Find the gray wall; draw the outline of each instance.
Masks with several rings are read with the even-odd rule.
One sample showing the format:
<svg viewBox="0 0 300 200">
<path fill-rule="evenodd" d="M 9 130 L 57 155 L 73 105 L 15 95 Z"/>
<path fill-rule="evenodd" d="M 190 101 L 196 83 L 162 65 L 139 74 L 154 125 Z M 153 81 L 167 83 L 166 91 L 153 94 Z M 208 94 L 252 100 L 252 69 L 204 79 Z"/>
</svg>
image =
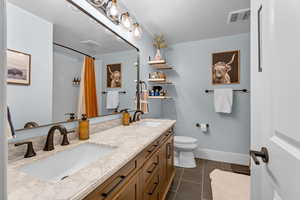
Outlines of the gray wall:
<svg viewBox="0 0 300 200">
<path fill-rule="evenodd" d="M 235 93 L 234 98 L 233 113 L 228 115 L 215 113 L 213 105 L 213 93 L 206 94 L 204 89 L 211 89 L 223 87 L 228 87 L 236 89 L 250 88 L 250 34 L 242 34 L 233 36 L 178 44 L 171 46 L 167 54 L 168 61 L 175 66 L 176 70 L 168 74 L 170 78 L 175 84 L 175 88 L 169 89 L 170 95 L 176 96 L 174 101 L 164 101 L 163 110 L 163 117 L 168 118 L 177 119 L 176 130 L 176 134 L 196 137 L 199 141 L 199 148 L 209 149 L 219 151 L 248 154 L 250 142 L 250 95 L 242 93 Z M 240 66 L 241 70 L 240 75 L 241 84 L 237 84 L 222 86 L 213 86 L 211 79 L 212 53 L 217 52 L 228 51 L 231 50 L 240 50 L 241 60 Z M 210 126 L 208 133 L 203 133 L 195 125 L 197 122 L 202 123 L 208 123 Z"/>
<path fill-rule="evenodd" d="M 5 85 L 6 79 L 6 28 L 5 30 L 6 24 L 6 19 L 5 0 L 0 0 L 0 92 L 0 128 L 0 199 L 2 200 L 6 200 L 7 198 L 7 145 L 7 141 L 5 131 L 6 122 L 5 124 L 6 108 L 6 83 Z"/>
<path fill-rule="evenodd" d="M 74 86 L 72 83 L 74 77 L 80 77 L 83 64 L 83 56 L 75 56 L 70 54 L 64 53 L 58 50 L 54 51 L 53 72 L 53 121 L 55 122 L 60 121 L 64 121 L 66 118 L 65 113 L 70 113 L 72 112 L 77 113 L 78 98 L 79 92 L 79 86 Z"/>
<path fill-rule="evenodd" d="M 53 45 L 52 46 L 53 38 L 53 25 L 47 21 L 13 5 L 8 3 L 7 8 L 7 48 L 31 54 L 31 83 L 29 86 L 15 85 L 8 85 L 7 92 L 7 100 L 10 107 L 15 128 L 22 128 L 27 121 L 35 121 L 39 124 L 44 124 L 49 123 L 52 119 L 52 87 Z"/>
<path fill-rule="evenodd" d="M 101 82 L 98 86 L 98 99 L 101 106 L 100 111 L 101 115 L 110 114 L 112 110 L 106 110 L 106 95 L 102 95 L 100 91 L 109 91 L 113 90 L 122 91 L 126 91 L 126 94 L 120 94 L 120 105 L 119 109 L 123 109 L 127 108 L 136 110 L 136 106 L 134 102 L 134 99 L 136 91 L 136 82 L 133 80 L 137 80 L 137 69 L 134 65 L 137 61 L 137 56 L 138 54 L 136 50 L 129 51 L 119 52 L 109 54 L 105 54 L 97 56 L 97 60 L 101 60 L 102 64 L 101 69 L 101 79 L 100 77 Z M 117 63 L 121 63 L 122 83 L 122 88 L 107 88 L 107 69 L 106 64 L 115 64 Z"/>
</svg>

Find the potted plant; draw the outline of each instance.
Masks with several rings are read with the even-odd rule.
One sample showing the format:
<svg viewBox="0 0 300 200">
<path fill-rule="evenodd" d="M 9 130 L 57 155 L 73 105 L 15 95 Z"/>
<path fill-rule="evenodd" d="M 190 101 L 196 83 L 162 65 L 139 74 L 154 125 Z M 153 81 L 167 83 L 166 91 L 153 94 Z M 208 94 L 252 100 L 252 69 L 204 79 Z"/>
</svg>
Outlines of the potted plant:
<svg viewBox="0 0 300 200">
<path fill-rule="evenodd" d="M 156 54 L 154 59 L 157 60 L 162 60 L 161 52 L 160 50 L 164 48 L 167 48 L 167 45 L 163 35 L 162 34 L 160 35 L 154 35 L 154 40 L 153 44 L 156 49 L 157 49 Z"/>
</svg>

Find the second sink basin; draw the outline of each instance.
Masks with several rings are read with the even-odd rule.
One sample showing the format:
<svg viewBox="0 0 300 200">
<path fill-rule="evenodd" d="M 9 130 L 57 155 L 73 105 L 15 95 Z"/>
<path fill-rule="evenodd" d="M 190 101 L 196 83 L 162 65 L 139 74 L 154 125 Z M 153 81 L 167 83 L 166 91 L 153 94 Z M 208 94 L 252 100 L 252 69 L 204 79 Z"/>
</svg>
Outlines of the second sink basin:
<svg viewBox="0 0 300 200">
<path fill-rule="evenodd" d="M 145 126 L 153 127 L 157 127 L 162 123 L 158 122 L 155 122 L 147 121 L 145 122 L 141 122 L 140 125 Z"/>
<path fill-rule="evenodd" d="M 39 160 L 31 164 L 26 165 L 19 169 L 19 170 L 37 178 L 46 181 L 59 181 L 65 178 L 86 167 L 90 164 L 111 153 L 115 148 L 102 145 L 94 144 L 90 143 L 86 143 L 77 146 L 73 148 L 63 151 L 57 153 L 44 159 Z"/>
</svg>

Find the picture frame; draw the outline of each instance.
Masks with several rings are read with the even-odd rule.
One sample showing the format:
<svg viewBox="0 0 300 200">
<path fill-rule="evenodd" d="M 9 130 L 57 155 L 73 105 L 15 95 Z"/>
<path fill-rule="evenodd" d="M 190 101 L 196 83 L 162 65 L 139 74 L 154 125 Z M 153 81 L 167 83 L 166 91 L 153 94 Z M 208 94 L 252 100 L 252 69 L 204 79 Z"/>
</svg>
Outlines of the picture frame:
<svg viewBox="0 0 300 200">
<path fill-rule="evenodd" d="M 8 84 L 27 85 L 27 86 L 31 84 L 31 55 L 29 54 L 14 50 L 10 49 L 7 49 L 7 82 Z"/>
<path fill-rule="evenodd" d="M 121 88 L 122 86 L 122 65 L 121 63 L 117 63 L 115 64 L 108 64 L 106 65 L 107 77 L 107 88 Z"/>
<path fill-rule="evenodd" d="M 212 56 L 212 84 L 215 85 L 237 84 L 241 83 L 240 82 L 240 50 L 232 50 L 234 51 L 229 51 L 213 53 Z"/>
</svg>

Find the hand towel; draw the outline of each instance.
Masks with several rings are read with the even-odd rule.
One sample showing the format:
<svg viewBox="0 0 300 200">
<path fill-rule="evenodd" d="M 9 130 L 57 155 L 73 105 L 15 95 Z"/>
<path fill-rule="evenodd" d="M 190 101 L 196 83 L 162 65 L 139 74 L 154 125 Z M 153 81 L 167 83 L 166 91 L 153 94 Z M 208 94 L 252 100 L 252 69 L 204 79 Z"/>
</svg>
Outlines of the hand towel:
<svg viewBox="0 0 300 200">
<path fill-rule="evenodd" d="M 148 103 L 148 90 L 143 90 L 141 94 L 140 101 L 140 110 L 144 112 L 144 113 L 148 113 L 149 112 Z"/>
<path fill-rule="evenodd" d="M 225 88 L 227 89 L 215 89 L 214 92 L 214 102 L 215 112 L 222 113 L 230 113 L 232 112 L 233 96 L 233 89 L 229 88 Z"/>
<path fill-rule="evenodd" d="M 108 91 L 107 93 L 106 104 L 106 108 L 109 109 L 114 109 L 118 108 L 119 104 L 119 91 Z"/>
</svg>

